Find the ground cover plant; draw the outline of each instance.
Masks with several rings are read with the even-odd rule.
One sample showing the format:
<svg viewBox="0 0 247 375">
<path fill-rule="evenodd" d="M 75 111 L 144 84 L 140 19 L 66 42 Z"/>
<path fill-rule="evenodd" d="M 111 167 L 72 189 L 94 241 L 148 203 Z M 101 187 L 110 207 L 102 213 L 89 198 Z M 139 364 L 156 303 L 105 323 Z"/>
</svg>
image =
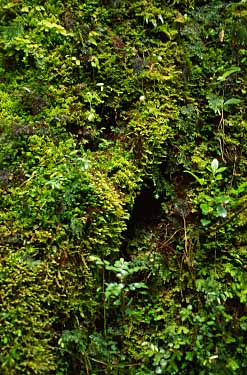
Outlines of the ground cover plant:
<svg viewBox="0 0 247 375">
<path fill-rule="evenodd" d="M 247 366 L 247 277 L 247 183 L 246 176 L 247 154 L 246 128 L 247 58 L 247 1 L 114 0 L 24 1 L 2 0 L 0 11 L 0 301 L 0 373 L 4 375 L 40 375 L 105 374 L 120 375 L 185 374 L 218 375 L 245 374 Z"/>
</svg>

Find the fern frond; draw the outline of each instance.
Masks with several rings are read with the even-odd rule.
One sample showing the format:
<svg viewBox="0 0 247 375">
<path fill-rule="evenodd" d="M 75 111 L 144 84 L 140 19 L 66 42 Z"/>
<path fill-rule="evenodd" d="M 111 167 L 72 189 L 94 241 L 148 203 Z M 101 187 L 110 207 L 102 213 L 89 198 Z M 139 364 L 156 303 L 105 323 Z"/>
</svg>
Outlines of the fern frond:
<svg viewBox="0 0 247 375">
<path fill-rule="evenodd" d="M 0 38 L 6 43 L 10 43 L 15 39 L 20 36 L 24 33 L 24 25 L 20 23 L 16 23 L 8 26 L 4 26 L 0 27 Z"/>
</svg>

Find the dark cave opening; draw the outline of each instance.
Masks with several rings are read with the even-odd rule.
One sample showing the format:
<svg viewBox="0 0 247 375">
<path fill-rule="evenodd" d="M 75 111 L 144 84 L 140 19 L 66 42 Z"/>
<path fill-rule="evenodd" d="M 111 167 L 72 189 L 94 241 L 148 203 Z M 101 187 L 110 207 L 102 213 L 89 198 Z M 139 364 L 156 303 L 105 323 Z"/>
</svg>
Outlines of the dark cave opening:
<svg viewBox="0 0 247 375">
<path fill-rule="evenodd" d="M 149 186 L 145 186 L 140 192 L 136 199 L 131 212 L 130 218 L 127 224 L 127 229 L 123 234 L 124 240 L 122 249 L 125 249 L 128 245 L 129 241 L 134 238 L 137 229 L 143 229 L 148 228 L 157 224 L 160 220 L 162 213 L 161 202 L 162 204 L 162 198 L 155 198 L 155 193 L 153 188 Z"/>
<path fill-rule="evenodd" d="M 155 193 L 153 189 L 149 187 L 147 187 L 142 189 L 140 193 L 137 197 L 134 204 L 132 211 L 131 217 L 131 221 L 145 225 L 146 224 L 151 224 L 159 219 L 161 212 L 161 199 L 156 199 L 155 197 Z"/>
</svg>

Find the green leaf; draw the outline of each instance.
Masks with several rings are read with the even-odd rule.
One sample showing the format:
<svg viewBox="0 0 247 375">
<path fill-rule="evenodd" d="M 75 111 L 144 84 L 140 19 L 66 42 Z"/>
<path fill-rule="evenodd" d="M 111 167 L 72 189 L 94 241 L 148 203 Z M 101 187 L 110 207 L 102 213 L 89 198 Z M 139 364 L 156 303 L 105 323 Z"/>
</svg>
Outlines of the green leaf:
<svg viewBox="0 0 247 375">
<path fill-rule="evenodd" d="M 64 36 L 67 36 L 68 34 L 65 28 L 61 25 L 54 23 L 51 22 L 47 20 L 43 20 L 38 23 L 38 26 L 40 26 L 42 30 L 47 31 L 53 30 L 58 34 L 60 34 Z"/>
<path fill-rule="evenodd" d="M 109 299 L 111 297 L 118 297 L 121 293 L 125 285 L 123 283 L 119 283 L 113 282 L 108 284 L 106 289 L 105 292 L 106 299 Z"/>
<path fill-rule="evenodd" d="M 193 352 L 189 351 L 190 352 L 186 352 L 186 355 L 185 359 L 189 361 L 192 361 L 193 359 Z"/>
<path fill-rule="evenodd" d="M 219 166 L 219 163 L 217 159 L 213 159 L 213 161 L 211 163 L 211 167 L 213 174 L 215 174 Z"/>
<path fill-rule="evenodd" d="M 212 93 L 208 93 L 207 97 L 208 103 L 209 108 L 213 110 L 216 113 L 220 114 L 221 110 L 222 112 L 223 105 L 224 103 L 223 98 L 219 97 L 219 96 Z"/>
<path fill-rule="evenodd" d="M 201 209 L 203 214 L 206 215 L 208 214 L 210 210 L 210 206 L 208 204 L 204 203 L 202 203 L 201 205 L 200 203 L 200 207 Z"/>
<path fill-rule="evenodd" d="M 224 73 L 222 76 L 218 77 L 218 81 L 225 81 L 230 75 L 234 73 L 239 72 L 241 71 L 240 67 L 234 66 L 236 67 L 232 67 L 226 71 Z"/>
<path fill-rule="evenodd" d="M 221 167 L 217 169 L 217 173 L 220 173 L 226 170 L 228 168 L 226 167 Z"/>
<path fill-rule="evenodd" d="M 227 211 L 222 205 L 218 205 L 216 208 L 217 213 L 219 217 L 226 218 L 227 216 Z"/>
<path fill-rule="evenodd" d="M 94 121 L 95 117 L 95 114 L 92 112 L 90 112 L 88 116 L 88 121 L 90 121 L 90 122 Z"/>
<path fill-rule="evenodd" d="M 146 284 L 143 282 L 137 282 L 129 284 L 128 288 L 133 291 L 137 289 L 146 288 L 144 289 L 148 288 Z"/>
<path fill-rule="evenodd" d="M 225 102 L 224 101 L 224 106 L 231 105 L 240 104 L 241 102 L 241 100 L 236 98 L 232 98 L 230 99 Z"/>
<path fill-rule="evenodd" d="M 193 172 L 186 170 L 184 172 L 188 173 L 194 177 L 200 185 L 204 185 L 205 184 L 205 180 L 204 178 L 200 178 L 193 173 Z"/>
<path fill-rule="evenodd" d="M 203 226 L 207 226 L 212 222 L 210 220 L 206 219 L 201 219 L 201 223 Z"/>
</svg>

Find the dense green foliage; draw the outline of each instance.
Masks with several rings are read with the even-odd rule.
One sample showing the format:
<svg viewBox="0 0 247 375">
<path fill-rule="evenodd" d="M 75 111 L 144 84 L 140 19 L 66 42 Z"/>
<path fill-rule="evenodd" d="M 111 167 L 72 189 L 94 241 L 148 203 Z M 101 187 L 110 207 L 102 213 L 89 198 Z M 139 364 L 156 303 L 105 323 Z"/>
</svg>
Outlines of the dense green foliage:
<svg viewBox="0 0 247 375">
<path fill-rule="evenodd" d="M 246 115 L 247 71 L 247 1 L 159 0 L 75 0 L 61 1 L 1 0 L 0 17 L 0 269 L 0 373 L 4 375 L 60 375 L 85 374 L 140 375 L 163 374 L 220 375 L 245 374 L 247 369 L 247 189 L 246 170 L 247 162 Z"/>
</svg>

